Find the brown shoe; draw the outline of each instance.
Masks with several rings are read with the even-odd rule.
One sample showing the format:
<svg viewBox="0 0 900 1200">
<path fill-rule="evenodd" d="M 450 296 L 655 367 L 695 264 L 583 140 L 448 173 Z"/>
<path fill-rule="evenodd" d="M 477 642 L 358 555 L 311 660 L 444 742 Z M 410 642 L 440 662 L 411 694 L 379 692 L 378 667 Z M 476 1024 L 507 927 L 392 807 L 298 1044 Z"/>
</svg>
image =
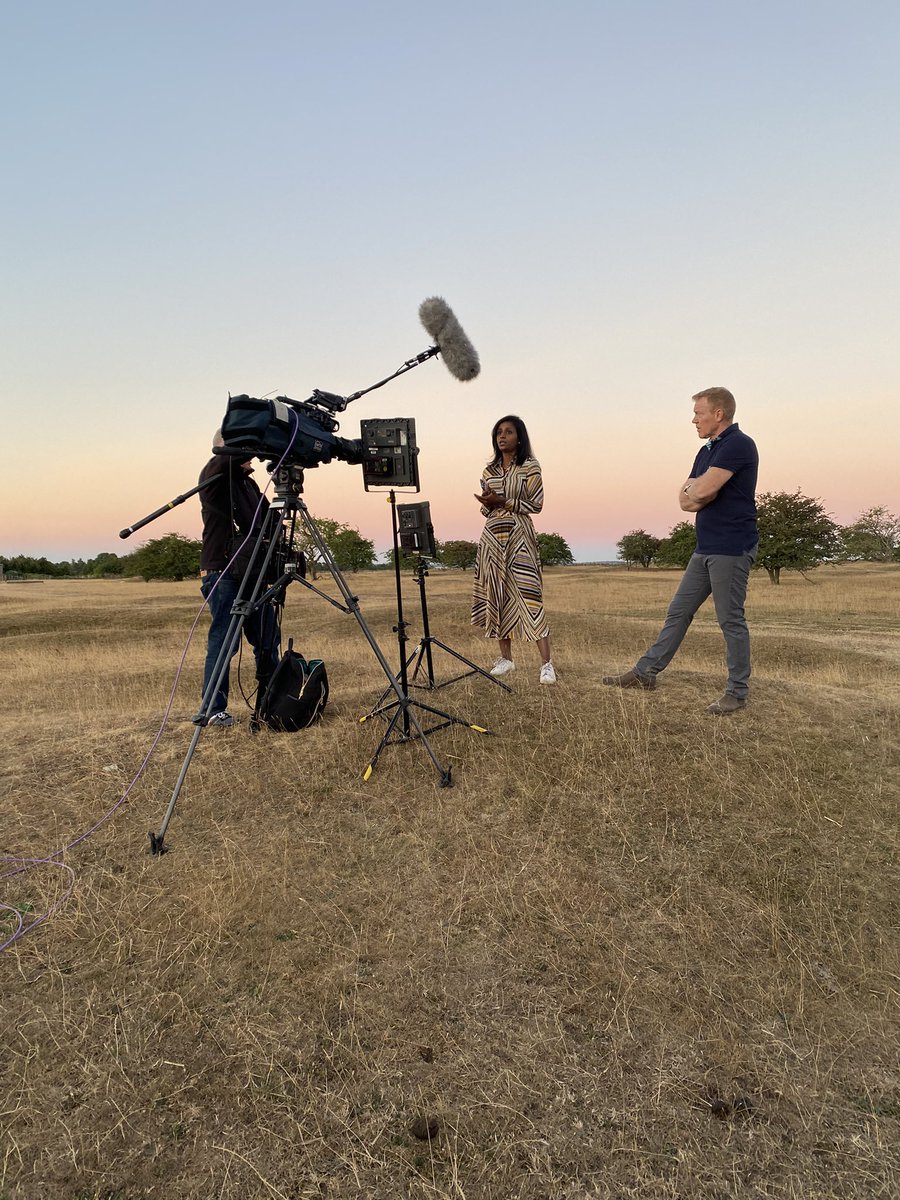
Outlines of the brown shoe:
<svg viewBox="0 0 900 1200">
<path fill-rule="evenodd" d="M 602 676 L 602 684 L 624 688 L 639 688 L 647 690 L 655 689 L 656 683 L 655 676 L 642 676 L 632 669 L 622 674 Z"/>
<path fill-rule="evenodd" d="M 726 715 L 731 714 L 745 707 L 747 702 L 745 698 L 741 698 L 726 692 L 720 699 L 707 707 L 706 712 L 710 714 L 719 715 Z"/>
</svg>

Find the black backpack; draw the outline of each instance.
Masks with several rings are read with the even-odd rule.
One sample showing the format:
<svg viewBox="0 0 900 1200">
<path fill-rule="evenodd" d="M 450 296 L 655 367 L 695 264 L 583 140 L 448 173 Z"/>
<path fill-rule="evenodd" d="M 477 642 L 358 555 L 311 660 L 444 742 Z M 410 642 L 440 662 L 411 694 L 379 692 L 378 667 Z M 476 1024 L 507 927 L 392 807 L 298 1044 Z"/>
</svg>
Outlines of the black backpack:
<svg viewBox="0 0 900 1200">
<path fill-rule="evenodd" d="M 306 660 L 300 653 L 294 651 L 291 639 L 266 688 L 258 709 L 258 720 L 273 730 L 283 732 L 294 732 L 308 727 L 321 717 L 328 701 L 329 687 L 325 663 L 319 659 Z"/>
</svg>

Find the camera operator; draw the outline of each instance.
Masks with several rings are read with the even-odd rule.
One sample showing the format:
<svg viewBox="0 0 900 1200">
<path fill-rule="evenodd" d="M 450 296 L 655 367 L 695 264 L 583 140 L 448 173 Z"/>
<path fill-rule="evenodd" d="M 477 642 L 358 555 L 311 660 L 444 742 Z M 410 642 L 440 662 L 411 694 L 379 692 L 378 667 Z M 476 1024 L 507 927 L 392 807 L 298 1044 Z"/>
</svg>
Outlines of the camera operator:
<svg viewBox="0 0 900 1200">
<path fill-rule="evenodd" d="M 203 682 L 203 697 L 215 675 L 215 667 L 231 625 L 232 609 L 269 506 L 252 475 L 252 461 L 214 454 L 203 468 L 199 480 L 201 485 L 215 479 L 200 491 L 203 526 L 201 556 L 201 591 L 208 604 L 211 617 Z M 279 658 L 280 630 L 275 605 L 267 603 L 246 617 L 242 630 L 255 653 L 257 679 L 260 686 L 271 677 Z M 227 710 L 229 687 L 229 663 L 215 695 L 205 708 L 209 715 L 208 726 L 229 727 L 236 721 Z M 224 446 L 220 429 L 213 438 L 213 450 Z M 195 723 L 202 723 L 202 709 L 193 719 Z"/>
</svg>

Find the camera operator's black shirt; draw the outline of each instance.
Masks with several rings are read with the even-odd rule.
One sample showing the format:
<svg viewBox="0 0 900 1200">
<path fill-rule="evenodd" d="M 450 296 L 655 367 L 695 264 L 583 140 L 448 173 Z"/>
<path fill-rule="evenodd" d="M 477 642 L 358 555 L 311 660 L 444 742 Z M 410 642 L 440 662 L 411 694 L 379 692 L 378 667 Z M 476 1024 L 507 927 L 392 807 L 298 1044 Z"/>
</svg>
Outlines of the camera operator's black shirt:
<svg viewBox="0 0 900 1200">
<path fill-rule="evenodd" d="M 229 456 L 214 455 L 202 470 L 198 481 L 202 484 L 208 479 L 216 477 L 216 481 L 200 491 L 203 528 L 200 566 L 203 571 L 222 571 L 250 530 L 258 534 L 268 509 L 268 503 L 264 498 L 260 506 L 261 492 L 255 480 L 243 471 L 239 460 Z M 233 565 L 234 574 L 242 574 L 241 566 L 245 567 L 253 546 L 251 539 L 240 556 L 242 562 Z M 253 520 L 258 505 L 260 510 L 254 527 Z"/>
</svg>

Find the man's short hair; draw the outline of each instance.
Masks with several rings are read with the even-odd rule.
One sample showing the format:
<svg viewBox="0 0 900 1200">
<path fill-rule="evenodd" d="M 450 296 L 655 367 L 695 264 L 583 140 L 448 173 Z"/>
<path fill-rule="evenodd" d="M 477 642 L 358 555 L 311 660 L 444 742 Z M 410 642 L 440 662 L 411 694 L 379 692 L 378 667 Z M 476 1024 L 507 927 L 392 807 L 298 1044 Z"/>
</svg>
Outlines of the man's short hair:
<svg viewBox="0 0 900 1200">
<path fill-rule="evenodd" d="M 724 418 L 729 421 L 733 420 L 736 408 L 736 402 L 731 392 L 723 387 L 712 387 L 696 393 L 691 399 L 695 401 L 703 399 L 707 401 L 708 406 L 711 411 L 718 409 L 722 411 Z"/>
</svg>

